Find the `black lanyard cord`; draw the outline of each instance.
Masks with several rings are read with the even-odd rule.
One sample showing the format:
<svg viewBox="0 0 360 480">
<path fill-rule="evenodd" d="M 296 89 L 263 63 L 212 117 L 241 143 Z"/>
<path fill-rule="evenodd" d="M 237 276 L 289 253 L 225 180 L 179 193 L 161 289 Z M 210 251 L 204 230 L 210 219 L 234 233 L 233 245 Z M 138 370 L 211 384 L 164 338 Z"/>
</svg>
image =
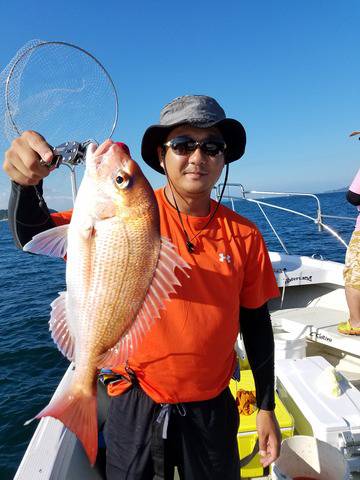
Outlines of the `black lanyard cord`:
<svg viewBox="0 0 360 480">
<path fill-rule="evenodd" d="M 226 163 L 225 168 L 226 168 L 225 173 L 225 177 L 224 182 L 220 196 L 215 209 L 209 219 L 203 227 L 190 239 L 190 238 L 185 228 L 181 214 L 174 193 L 173 188 L 176 192 L 176 189 L 172 183 L 167 171 L 165 163 L 165 158 L 163 159 L 164 169 L 168 182 L 172 195 L 175 206 L 184 235 L 186 240 L 186 246 L 189 253 L 194 253 L 195 249 L 195 245 L 192 243 L 194 239 L 196 239 L 201 232 L 206 229 L 206 228 L 214 218 L 221 203 L 222 198 L 227 184 L 229 169 L 229 165 L 230 164 Z"/>
</svg>

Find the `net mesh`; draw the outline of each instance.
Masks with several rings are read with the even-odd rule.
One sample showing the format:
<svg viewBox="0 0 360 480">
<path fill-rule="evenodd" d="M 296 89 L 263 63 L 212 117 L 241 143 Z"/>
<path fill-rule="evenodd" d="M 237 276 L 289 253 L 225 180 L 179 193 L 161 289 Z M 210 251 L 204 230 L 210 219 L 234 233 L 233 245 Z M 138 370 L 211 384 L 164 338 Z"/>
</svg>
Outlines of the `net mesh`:
<svg viewBox="0 0 360 480">
<path fill-rule="evenodd" d="M 34 130 L 42 134 L 51 145 L 55 146 L 70 140 L 81 142 L 91 138 L 100 142 L 112 135 L 117 117 L 117 96 L 113 83 L 104 68 L 92 55 L 76 46 L 60 42 L 48 42 L 40 40 L 31 40 L 23 46 L 0 74 L 0 141 L 5 149 L 13 139 L 26 130 Z"/>
</svg>

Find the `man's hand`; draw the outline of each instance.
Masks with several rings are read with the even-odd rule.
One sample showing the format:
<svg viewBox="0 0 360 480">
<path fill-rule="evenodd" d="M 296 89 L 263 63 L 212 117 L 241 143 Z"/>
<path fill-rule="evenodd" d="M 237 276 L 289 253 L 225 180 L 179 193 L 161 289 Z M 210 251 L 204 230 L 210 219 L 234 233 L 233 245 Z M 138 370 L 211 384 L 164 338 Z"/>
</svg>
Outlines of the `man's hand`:
<svg viewBox="0 0 360 480">
<path fill-rule="evenodd" d="M 52 150 L 43 137 L 39 134 L 33 131 L 25 131 L 22 135 L 13 141 L 10 148 L 6 152 L 3 168 L 10 178 L 17 183 L 24 186 L 36 185 L 53 170 L 40 163 L 40 158 L 45 163 L 50 163 L 53 157 Z"/>
<path fill-rule="evenodd" d="M 267 467 L 278 458 L 280 454 L 281 434 L 279 426 L 273 411 L 259 410 L 257 414 L 256 422 L 259 441 L 259 447 L 260 461 L 263 467 Z"/>
</svg>

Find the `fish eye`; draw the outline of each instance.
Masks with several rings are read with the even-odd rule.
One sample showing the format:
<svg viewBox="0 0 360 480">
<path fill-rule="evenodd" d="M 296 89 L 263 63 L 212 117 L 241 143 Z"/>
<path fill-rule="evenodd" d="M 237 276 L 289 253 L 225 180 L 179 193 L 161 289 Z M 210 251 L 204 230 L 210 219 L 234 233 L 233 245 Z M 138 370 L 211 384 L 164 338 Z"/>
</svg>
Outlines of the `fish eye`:
<svg viewBox="0 0 360 480">
<path fill-rule="evenodd" d="M 114 177 L 114 181 L 115 185 L 118 189 L 125 189 L 129 184 L 129 178 L 125 173 L 121 172 Z"/>
</svg>

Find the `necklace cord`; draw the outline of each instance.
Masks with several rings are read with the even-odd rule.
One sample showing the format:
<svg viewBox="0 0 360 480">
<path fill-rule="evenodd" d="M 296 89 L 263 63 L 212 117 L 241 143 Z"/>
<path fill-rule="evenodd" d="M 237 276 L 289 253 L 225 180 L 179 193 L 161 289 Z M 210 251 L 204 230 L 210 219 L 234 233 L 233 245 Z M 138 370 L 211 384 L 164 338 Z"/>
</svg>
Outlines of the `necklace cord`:
<svg viewBox="0 0 360 480">
<path fill-rule="evenodd" d="M 208 226 L 215 216 L 220 205 L 227 184 L 229 169 L 229 165 L 227 162 L 225 165 L 226 170 L 225 171 L 225 177 L 224 182 L 221 193 L 215 209 L 206 223 L 190 240 L 190 238 L 185 228 L 177 202 L 173 191 L 173 187 L 172 182 L 169 176 L 167 171 L 165 162 L 165 158 L 163 158 L 164 169 L 172 195 L 175 206 L 184 234 L 186 241 L 186 246 L 189 253 L 193 253 L 195 250 L 195 245 L 191 242 L 197 238 L 200 233 Z"/>
<path fill-rule="evenodd" d="M 172 182 L 169 176 L 167 171 L 165 161 L 165 157 L 163 162 L 164 166 L 164 169 L 168 182 L 171 192 L 175 206 L 179 219 L 180 223 L 186 239 L 186 245 L 189 252 L 189 254 L 193 252 L 195 247 L 191 242 L 188 234 L 184 226 L 180 211 L 174 194 Z"/>
</svg>

